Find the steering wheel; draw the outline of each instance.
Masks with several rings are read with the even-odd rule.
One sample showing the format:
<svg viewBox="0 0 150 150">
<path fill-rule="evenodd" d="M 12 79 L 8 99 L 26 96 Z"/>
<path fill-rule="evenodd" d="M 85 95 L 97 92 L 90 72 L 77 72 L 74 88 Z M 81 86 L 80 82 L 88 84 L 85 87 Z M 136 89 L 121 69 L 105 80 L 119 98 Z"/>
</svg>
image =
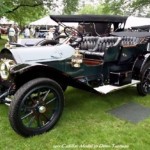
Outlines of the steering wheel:
<svg viewBox="0 0 150 150">
<path fill-rule="evenodd" d="M 64 33 L 67 34 L 65 35 L 71 39 L 69 41 L 71 46 L 77 46 L 79 44 L 81 44 L 79 43 L 83 41 L 83 35 L 76 29 L 75 28 L 66 26 L 64 29 Z"/>
</svg>

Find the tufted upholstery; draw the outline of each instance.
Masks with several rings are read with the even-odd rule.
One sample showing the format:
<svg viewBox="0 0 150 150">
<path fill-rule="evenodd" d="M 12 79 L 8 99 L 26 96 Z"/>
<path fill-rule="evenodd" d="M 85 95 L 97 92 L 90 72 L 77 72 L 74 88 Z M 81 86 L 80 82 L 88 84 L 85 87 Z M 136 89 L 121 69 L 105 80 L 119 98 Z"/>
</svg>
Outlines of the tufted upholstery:
<svg viewBox="0 0 150 150">
<path fill-rule="evenodd" d="M 117 42 L 119 38 L 117 37 L 94 37 L 90 36 L 88 37 L 84 37 L 82 42 L 81 43 L 79 47 L 81 53 L 94 55 L 94 51 L 96 56 L 97 55 L 99 54 L 100 56 L 105 54 L 103 53 L 110 47 L 115 46 L 120 43 L 117 43 Z"/>
<path fill-rule="evenodd" d="M 134 37 L 123 37 L 122 40 L 121 45 L 123 46 L 127 45 L 125 46 L 131 46 L 139 44 L 140 40 L 140 38 Z"/>
<path fill-rule="evenodd" d="M 106 51 L 109 47 L 116 46 L 115 44 L 118 44 L 116 43 L 118 39 L 118 37 L 102 37 L 104 38 L 100 38 L 98 42 L 98 49 L 96 51 L 102 52 Z"/>
<path fill-rule="evenodd" d="M 90 36 L 88 37 L 83 37 L 83 41 L 80 43 L 79 47 L 81 50 L 85 50 L 94 49 L 94 47 L 95 47 L 97 42 L 100 37 L 96 37 Z"/>
</svg>

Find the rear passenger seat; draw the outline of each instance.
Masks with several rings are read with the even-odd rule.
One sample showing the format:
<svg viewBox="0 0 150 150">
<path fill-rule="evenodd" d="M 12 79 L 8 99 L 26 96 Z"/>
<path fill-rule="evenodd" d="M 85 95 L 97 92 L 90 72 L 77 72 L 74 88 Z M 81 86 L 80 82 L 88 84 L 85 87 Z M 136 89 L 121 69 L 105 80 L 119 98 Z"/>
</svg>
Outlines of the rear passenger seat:
<svg viewBox="0 0 150 150">
<path fill-rule="evenodd" d="M 141 38 L 133 37 L 123 37 L 122 40 L 121 45 L 124 46 L 134 46 L 138 44 L 139 44 Z"/>
</svg>

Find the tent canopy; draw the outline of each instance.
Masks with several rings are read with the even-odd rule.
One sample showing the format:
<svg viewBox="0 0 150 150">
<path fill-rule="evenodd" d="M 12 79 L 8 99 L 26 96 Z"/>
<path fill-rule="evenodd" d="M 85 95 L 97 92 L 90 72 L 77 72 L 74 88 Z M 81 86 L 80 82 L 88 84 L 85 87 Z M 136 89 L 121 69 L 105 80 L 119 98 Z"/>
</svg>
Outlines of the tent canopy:
<svg viewBox="0 0 150 150">
<path fill-rule="evenodd" d="M 15 22 L 11 20 L 9 20 L 5 17 L 1 17 L 3 18 L 0 18 L 0 24 L 14 24 Z"/>
<path fill-rule="evenodd" d="M 59 25 L 57 23 L 48 16 L 45 17 L 40 19 L 36 21 L 30 23 L 30 25 L 47 25 L 54 26 Z"/>
<path fill-rule="evenodd" d="M 146 25 L 150 25 L 150 18 L 139 17 L 129 16 L 126 22 L 125 26 L 126 30 L 128 28 L 141 26 Z"/>
<path fill-rule="evenodd" d="M 51 20 L 50 16 L 46 16 L 46 17 L 40 19 L 36 21 L 30 23 L 30 25 L 32 25 L 39 26 L 37 25 L 42 26 L 42 25 L 45 26 L 57 26 L 58 25 L 57 22 L 55 22 L 52 18 Z M 78 23 L 76 22 L 70 22 L 68 23 L 62 23 L 65 24 L 67 26 L 72 26 L 77 27 L 78 25 Z"/>
</svg>

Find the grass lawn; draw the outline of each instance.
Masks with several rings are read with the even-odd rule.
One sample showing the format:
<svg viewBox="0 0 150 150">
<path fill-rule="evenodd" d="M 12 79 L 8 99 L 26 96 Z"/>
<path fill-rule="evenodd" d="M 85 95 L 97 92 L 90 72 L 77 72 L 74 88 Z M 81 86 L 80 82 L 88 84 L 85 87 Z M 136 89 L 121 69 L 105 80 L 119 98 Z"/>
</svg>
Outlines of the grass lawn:
<svg viewBox="0 0 150 150">
<path fill-rule="evenodd" d="M 0 50 L 3 48 L 7 41 L 5 37 L 3 36 L 1 40 L 0 38 Z"/>
<path fill-rule="evenodd" d="M 111 109 L 119 106 L 125 103 L 132 102 L 136 102 L 145 106 L 150 107 L 150 96 L 142 97 L 138 95 L 135 87 L 131 87 L 118 91 L 105 95 L 98 95 L 69 87 L 65 93 L 65 105 L 64 109 L 63 114 L 58 123 L 51 131 L 41 135 L 29 138 L 25 138 L 18 135 L 13 131 L 9 123 L 8 118 L 8 114 L 9 108 L 5 105 L 0 105 L 0 150 L 58 150 L 84 150 L 103 149 L 109 150 L 113 149 L 146 150 L 150 150 L 150 118 L 147 119 L 137 124 L 134 124 L 124 120 L 121 120 L 107 113 L 107 111 Z M 0 40 L 0 45 L 5 41 Z M 2 44 L 0 47 L 3 47 Z"/>
</svg>

